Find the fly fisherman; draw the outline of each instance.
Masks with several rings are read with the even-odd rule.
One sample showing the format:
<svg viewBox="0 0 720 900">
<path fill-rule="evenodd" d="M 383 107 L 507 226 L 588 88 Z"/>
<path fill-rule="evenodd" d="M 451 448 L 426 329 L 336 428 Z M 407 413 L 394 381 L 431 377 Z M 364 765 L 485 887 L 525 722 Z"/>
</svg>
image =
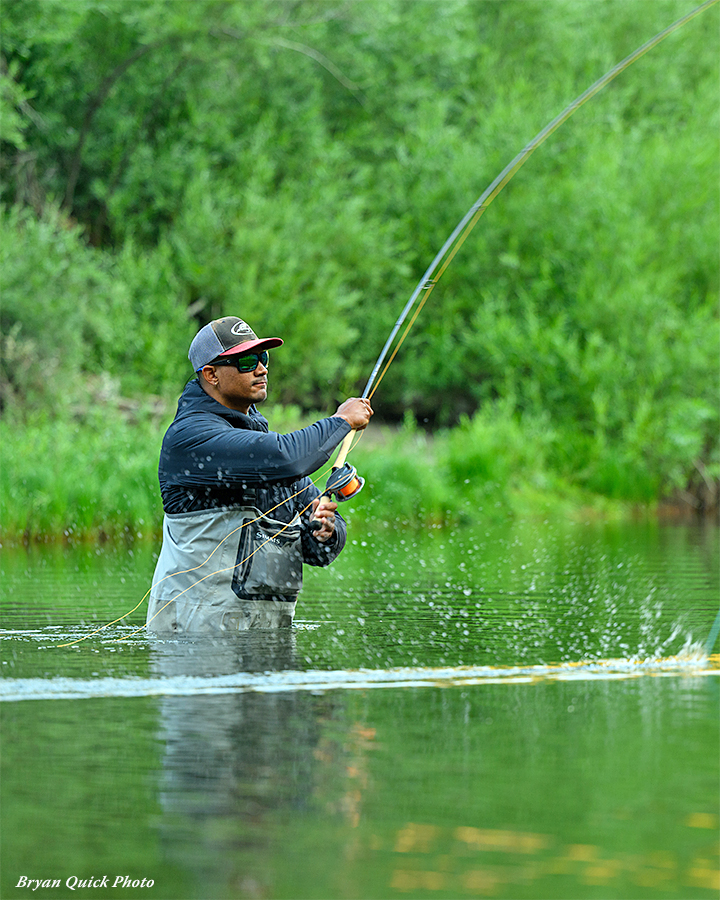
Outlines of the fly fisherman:
<svg viewBox="0 0 720 900">
<path fill-rule="evenodd" d="M 334 415 L 286 435 L 272 432 L 254 405 L 267 398 L 269 350 L 283 345 L 281 338 L 259 338 L 243 320 L 229 316 L 207 323 L 192 340 L 188 355 L 197 377 L 188 383 L 180 398 L 176 415 L 164 437 L 159 461 L 159 479 L 164 510 L 163 541 L 151 588 L 147 620 L 149 632 L 217 632 L 291 624 L 302 579 L 302 563 L 325 567 L 338 556 L 346 541 L 346 524 L 336 512 L 337 504 L 321 494 L 307 477 L 328 461 L 332 453 L 350 431 L 364 429 L 373 413 L 368 399 L 350 398 L 340 405 Z M 318 519 L 322 526 L 314 531 L 310 522 Z"/>
</svg>

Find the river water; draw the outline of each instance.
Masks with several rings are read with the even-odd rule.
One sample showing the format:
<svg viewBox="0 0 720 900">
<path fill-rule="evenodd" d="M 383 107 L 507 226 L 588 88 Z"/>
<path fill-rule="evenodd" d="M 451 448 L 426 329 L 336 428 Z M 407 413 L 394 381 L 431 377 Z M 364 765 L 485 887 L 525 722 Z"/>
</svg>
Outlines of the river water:
<svg viewBox="0 0 720 900">
<path fill-rule="evenodd" d="M 457 531 L 351 533 L 351 543 L 331 569 L 308 571 L 293 629 L 214 638 L 149 639 L 141 628 L 145 607 L 93 634 L 137 605 L 147 589 L 157 548 L 141 541 L 123 546 L 4 548 L 0 553 L 2 581 L 2 859 L 0 897 L 14 897 L 284 898 L 717 898 L 718 889 L 719 702 L 720 656 L 702 654 L 720 605 L 718 528 L 654 523 L 612 525 L 517 522 Z"/>
</svg>

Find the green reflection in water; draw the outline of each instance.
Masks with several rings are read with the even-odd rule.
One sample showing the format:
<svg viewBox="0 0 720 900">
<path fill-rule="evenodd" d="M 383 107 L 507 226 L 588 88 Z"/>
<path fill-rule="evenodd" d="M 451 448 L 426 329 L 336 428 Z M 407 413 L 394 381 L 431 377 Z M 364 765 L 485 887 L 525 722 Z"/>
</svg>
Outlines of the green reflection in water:
<svg viewBox="0 0 720 900">
<path fill-rule="evenodd" d="M 591 670 L 579 680 L 351 690 L 282 690 L 282 673 L 468 665 L 529 666 L 596 658 L 665 655 L 704 641 L 717 609 L 717 529 L 519 527 L 493 531 L 355 537 L 340 566 L 309 574 L 295 630 L 202 641 L 116 640 L 132 630 L 124 624 L 66 650 L 53 649 L 60 640 L 81 636 L 138 602 L 153 568 L 152 548 L 60 550 L 3 551 L 3 677 L 10 686 L 24 678 L 81 680 L 101 686 L 107 677 L 161 686 L 159 695 L 2 703 L 2 897 L 27 897 L 29 890 L 14 887 L 20 878 L 152 877 L 155 898 L 307 897 L 694 898 L 718 896 L 718 677 L 690 669 L 663 677 L 643 673 L 617 682 L 593 677 Z M 219 679 L 254 672 L 272 690 L 168 695 L 198 676 Z M 34 891 L 34 897 L 80 896 L 63 888 Z M 106 898 L 147 895 L 118 888 L 101 892 Z"/>
<path fill-rule="evenodd" d="M 3 704 L 3 750 L 3 897 L 25 896 L 7 883 L 22 875 L 63 877 L 126 873 L 155 879 L 155 897 L 473 897 L 715 897 L 717 881 L 717 679 L 685 677 L 663 679 L 648 677 L 631 681 L 504 685 L 312 694 L 305 692 L 125 700 L 51 701 Z M 128 896 L 119 890 L 103 896 Z"/>
<path fill-rule="evenodd" d="M 309 635 L 302 643 L 315 665 L 325 658 L 328 666 L 340 659 L 350 666 L 519 664 L 670 655 L 705 641 L 718 607 L 717 575 L 718 561 L 717 528 L 665 528 L 650 524 L 635 526 L 540 526 L 536 523 L 514 523 L 503 528 L 451 532 L 440 530 L 416 536 L 366 536 L 351 547 L 347 563 L 325 572 L 309 571 L 299 621 L 337 623 L 336 634 Z"/>
</svg>

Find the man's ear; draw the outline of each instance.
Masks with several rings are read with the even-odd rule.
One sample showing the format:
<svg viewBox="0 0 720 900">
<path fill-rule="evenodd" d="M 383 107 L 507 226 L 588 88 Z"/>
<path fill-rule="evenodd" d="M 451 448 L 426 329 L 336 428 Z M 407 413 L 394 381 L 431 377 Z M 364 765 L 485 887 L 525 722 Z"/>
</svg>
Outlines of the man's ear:
<svg viewBox="0 0 720 900">
<path fill-rule="evenodd" d="M 205 381 L 209 386 L 216 387 L 218 383 L 218 379 L 215 366 L 207 365 L 202 368 L 199 374 L 203 377 Z"/>
</svg>

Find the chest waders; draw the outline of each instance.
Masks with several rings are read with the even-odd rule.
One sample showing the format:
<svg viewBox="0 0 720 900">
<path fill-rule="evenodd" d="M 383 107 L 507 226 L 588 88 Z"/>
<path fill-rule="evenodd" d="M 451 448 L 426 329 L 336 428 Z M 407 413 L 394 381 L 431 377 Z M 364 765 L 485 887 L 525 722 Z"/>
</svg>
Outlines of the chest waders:
<svg viewBox="0 0 720 900">
<path fill-rule="evenodd" d="M 163 543 L 156 567 L 148 605 L 147 631 L 162 633 L 236 631 L 250 628 L 288 626 L 292 624 L 298 594 L 302 586 L 302 553 L 300 516 L 296 515 L 289 524 L 264 516 L 255 507 L 234 507 L 179 514 L 166 514 L 163 523 Z"/>
</svg>

